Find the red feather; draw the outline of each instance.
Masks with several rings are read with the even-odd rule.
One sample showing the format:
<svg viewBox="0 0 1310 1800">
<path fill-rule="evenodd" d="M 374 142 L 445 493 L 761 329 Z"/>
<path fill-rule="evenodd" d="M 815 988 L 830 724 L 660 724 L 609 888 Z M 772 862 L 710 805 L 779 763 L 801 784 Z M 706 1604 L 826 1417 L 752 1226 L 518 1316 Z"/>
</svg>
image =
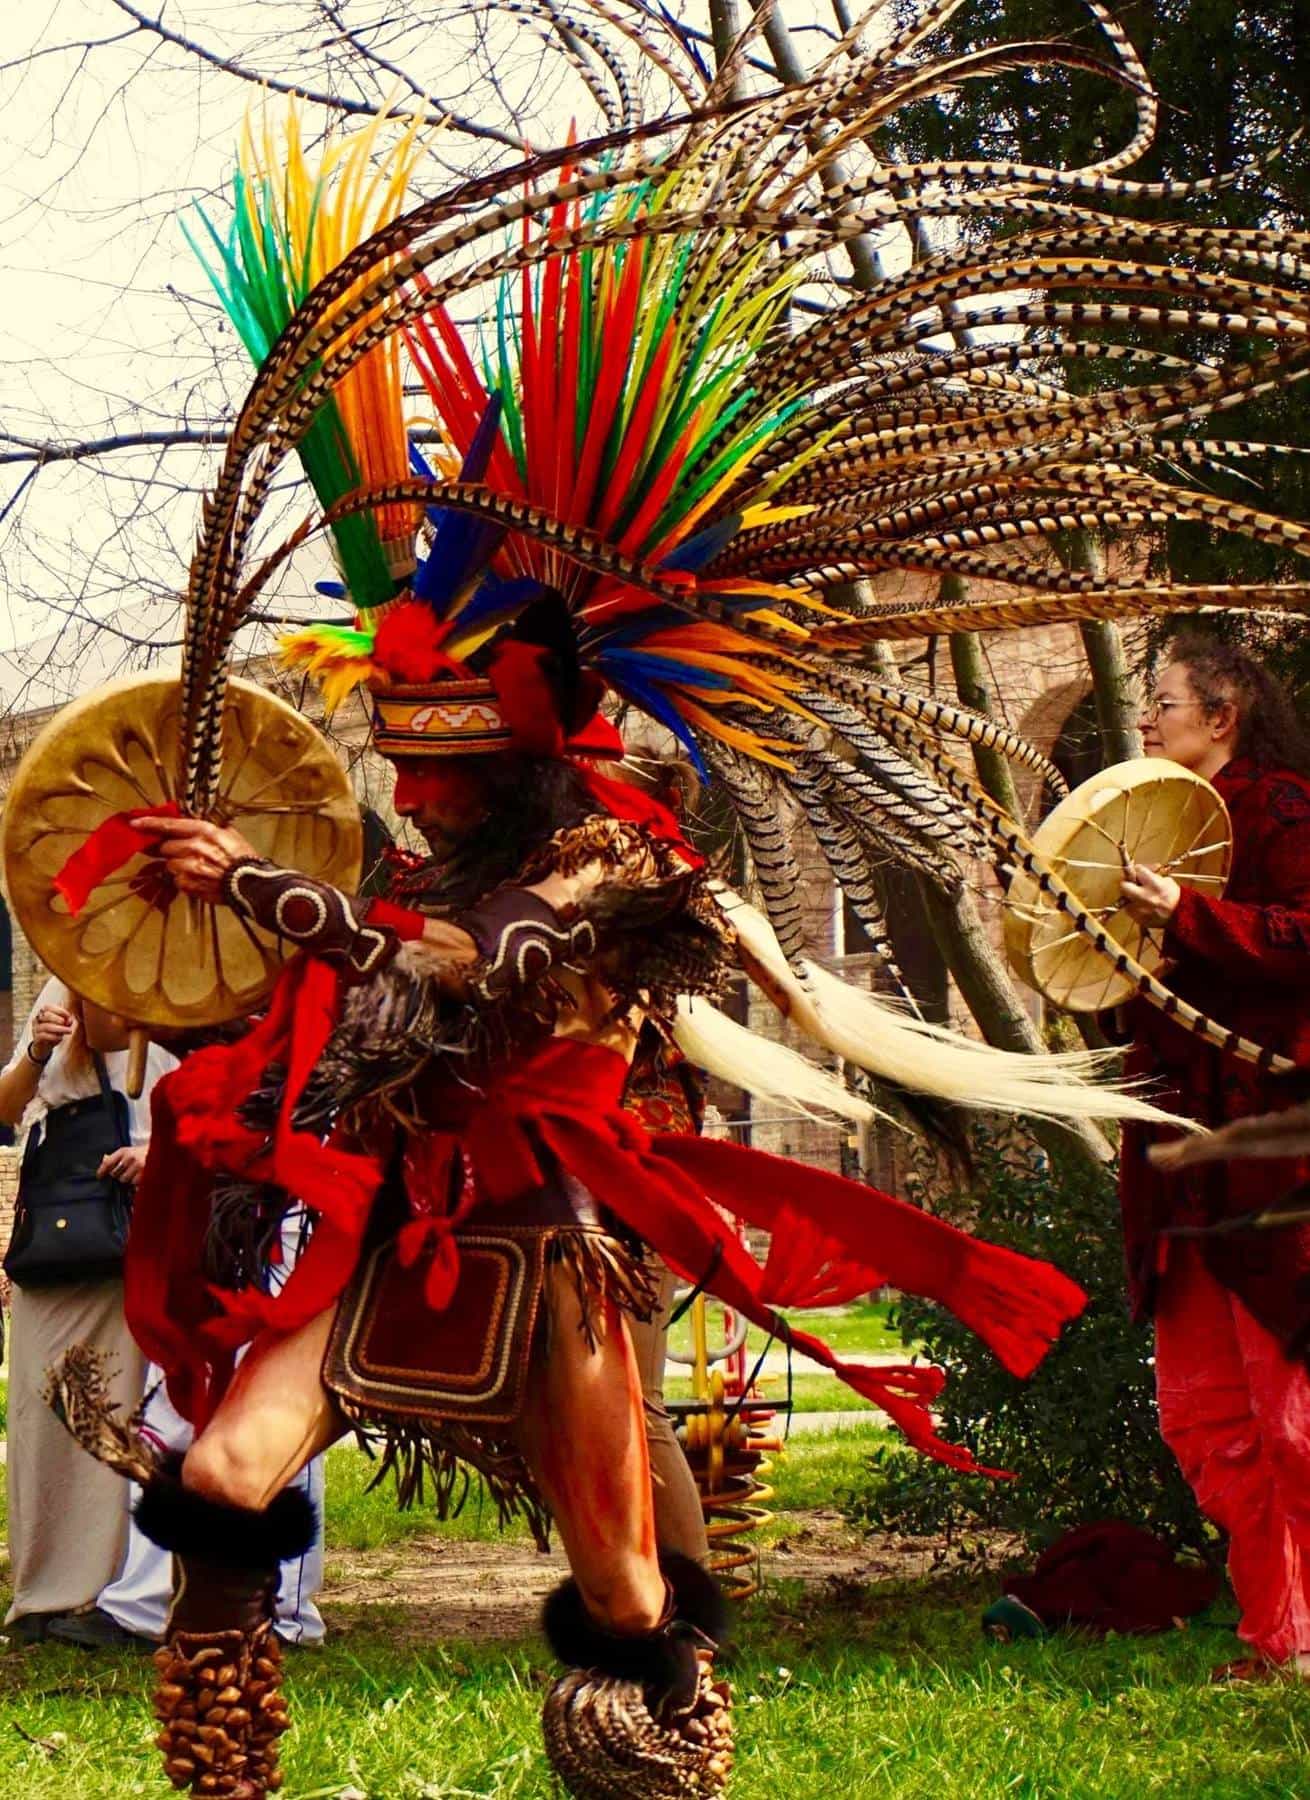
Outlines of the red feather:
<svg viewBox="0 0 1310 1800">
<path fill-rule="evenodd" d="M 438 619 L 431 607 L 415 600 L 389 609 L 378 628 L 372 654 L 374 661 L 396 681 L 405 685 L 423 685 L 441 676 L 468 679 L 470 672 L 467 667 L 445 654 L 440 647 L 451 631 L 450 625 Z"/>
</svg>

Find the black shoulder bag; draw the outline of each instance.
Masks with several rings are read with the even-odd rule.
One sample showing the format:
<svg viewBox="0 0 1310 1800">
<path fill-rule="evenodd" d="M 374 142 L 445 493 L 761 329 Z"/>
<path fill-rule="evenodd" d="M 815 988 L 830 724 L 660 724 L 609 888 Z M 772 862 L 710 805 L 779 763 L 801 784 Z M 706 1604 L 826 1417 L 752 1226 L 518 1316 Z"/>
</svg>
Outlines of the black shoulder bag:
<svg viewBox="0 0 1310 1800">
<path fill-rule="evenodd" d="M 102 1055 L 92 1053 L 101 1093 L 51 1109 L 29 1134 L 23 1158 L 13 1230 L 3 1265 L 6 1275 L 20 1288 L 37 1288 L 109 1279 L 120 1274 L 131 1216 L 132 1190 L 118 1181 L 99 1177 L 96 1172 L 105 1155 L 130 1143 L 129 1114 L 126 1098 L 112 1089 Z"/>
</svg>

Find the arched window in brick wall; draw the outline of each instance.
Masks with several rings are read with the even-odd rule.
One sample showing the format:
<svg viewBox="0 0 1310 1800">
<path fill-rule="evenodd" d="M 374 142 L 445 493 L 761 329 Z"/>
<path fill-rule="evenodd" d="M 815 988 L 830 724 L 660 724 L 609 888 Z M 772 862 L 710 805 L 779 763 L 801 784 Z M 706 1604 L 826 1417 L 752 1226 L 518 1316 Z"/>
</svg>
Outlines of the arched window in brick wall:
<svg viewBox="0 0 1310 1800">
<path fill-rule="evenodd" d="M 1073 789 L 1105 766 L 1099 731 L 1094 694 L 1089 690 L 1068 713 L 1050 754 L 1050 758 Z M 1043 813 L 1050 806 L 1052 796 L 1047 795 Z"/>
</svg>

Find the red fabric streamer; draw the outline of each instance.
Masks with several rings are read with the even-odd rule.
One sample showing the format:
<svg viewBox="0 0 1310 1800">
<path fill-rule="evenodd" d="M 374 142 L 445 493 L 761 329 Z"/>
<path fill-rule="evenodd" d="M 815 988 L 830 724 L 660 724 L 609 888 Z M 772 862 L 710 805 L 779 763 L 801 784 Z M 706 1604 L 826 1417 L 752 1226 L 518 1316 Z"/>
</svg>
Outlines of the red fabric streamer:
<svg viewBox="0 0 1310 1800">
<path fill-rule="evenodd" d="M 679 821 L 668 807 L 634 784 L 605 776 L 594 769 L 578 764 L 578 772 L 587 790 L 602 808 L 616 818 L 638 824 L 658 840 L 672 843 L 692 868 L 702 867 L 705 861 L 686 841 Z"/>
<path fill-rule="evenodd" d="M 365 917 L 368 923 L 386 929 L 391 929 L 402 942 L 415 941 L 422 937 L 426 919 L 422 914 L 379 897 L 370 900 L 365 910 Z"/>
<path fill-rule="evenodd" d="M 612 1050 L 554 1038 L 523 1063 L 490 1072 L 483 1087 L 451 1083 L 437 1091 L 424 1157 L 428 1170 L 458 1150 L 471 1173 L 470 1191 L 483 1204 L 520 1199 L 542 1183 L 541 1148 L 682 1274 L 694 1281 L 710 1271 L 713 1292 L 760 1327 L 791 1342 L 886 1411 L 916 1447 L 956 1468 L 984 1473 L 970 1452 L 940 1439 L 930 1408 L 943 1383 L 938 1370 L 910 1365 L 875 1367 L 841 1362 L 821 1340 L 791 1328 L 770 1302 L 776 1267 L 761 1268 L 717 1209 L 792 1238 L 787 1295 L 846 1292 L 857 1268 L 870 1285 L 882 1280 L 946 1303 L 1017 1373 L 1030 1374 L 1065 1322 L 1080 1313 L 1085 1298 L 1076 1285 L 1048 1265 L 978 1240 L 875 1189 L 733 1145 L 672 1134 L 653 1140 L 621 1106 L 628 1065 Z M 260 1330 L 291 1331 L 335 1301 L 354 1271 L 383 1162 L 296 1134 L 290 1112 L 330 1028 L 336 981 L 321 964 L 301 963 L 287 973 L 268 1017 L 246 1041 L 200 1053 L 156 1088 L 155 1131 L 138 1201 L 128 1260 L 128 1318 L 145 1351 L 168 1369 L 174 1403 L 198 1425 L 209 1415 L 229 1376 L 233 1349 Z M 313 1208 L 317 1219 L 309 1247 L 280 1295 L 218 1294 L 198 1277 L 209 1197 L 202 1170 L 274 1181 Z M 233 1116 L 268 1062 L 289 1066 L 286 1097 L 272 1149 Z M 450 1224 L 427 1217 L 403 1241 L 407 1257 L 442 1239 L 429 1297 L 437 1302 L 454 1290 Z"/>
<path fill-rule="evenodd" d="M 335 1302 L 353 1270 L 382 1173 L 380 1161 L 292 1128 L 293 1109 L 337 1019 L 338 976 L 328 965 L 306 959 L 290 964 L 275 990 L 266 1016 L 244 1040 L 198 1051 L 156 1085 L 152 1099 L 152 1137 L 135 1204 L 125 1268 L 125 1308 L 130 1327 L 148 1356 L 166 1369 L 174 1405 L 198 1426 L 208 1419 L 230 1376 L 233 1352 L 264 1328 L 293 1331 Z M 214 1176 L 273 1183 L 314 1210 L 317 1222 L 312 1238 L 280 1294 L 271 1297 L 251 1288 L 236 1294 L 210 1286 L 201 1270 Z M 274 1062 L 288 1069 L 280 1117 L 272 1139 L 242 1124 L 239 1110 Z"/>
<path fill-rule="evenodd" d="M 65 898 L 72 916 L 77 917 L 94 889 L 137 854 L 153 852 L 160 838 L 140 831 L 133 822 L 142 817 L 178 817 L 182 810 L 176 801 L 118 812 L 106 818 L 66 860 L 54 878 L 52 886 Z"/>
</svg>

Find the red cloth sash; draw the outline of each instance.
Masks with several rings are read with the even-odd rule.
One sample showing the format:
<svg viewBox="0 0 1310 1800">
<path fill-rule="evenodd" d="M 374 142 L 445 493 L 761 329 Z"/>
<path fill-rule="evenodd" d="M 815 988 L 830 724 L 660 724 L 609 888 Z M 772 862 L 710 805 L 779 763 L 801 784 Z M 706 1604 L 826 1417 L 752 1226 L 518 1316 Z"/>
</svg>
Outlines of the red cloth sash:
<svg viewBox="0 0 1310 1800">
<path fill-rule="evenodd" d="M 908 1365 L 874 1367 L 840 1361 L 820 1339 L 793 1329 L 774 1309 L 774 1300 L 864 1291 L 882 1281 L 941 1301 L 967 1322 L 1014 1372 L 1028 1375 L 1085 1298 L 1076 1285 L 1048 1265 L 980 1241 L 875 1189 L 734 1145 L 672 1134 L 653 1140 L 621 1106 L 627 1065 L 611 1050 L 555 1038 L 530 1057 L 490 1076 L 484 1091 L 451 1083 L 423 1155 L 431 1171 L 458 1148 L 471 1168 L 477 1199 L 492 1204 L 527 1194 L 541 1184 L 540 1147 L 689 1280 L 711 1271 L 712 1291 L 756 1324 L 788 1340 L 885 1410 L 919 1449 L 960 1469 L 979 1470 L 972 1454 L 939 1438 L 929 1406 L 942 1390 L 939 1370 Z M 145 1351 L 170 1371 L 170 1391 L 180 1410 L 201 1424 L 222 1394 L 235 1348 L 262 1329 L 293 1331 L 338 1297 L 353 1270 L 382 1171 L 379 1161 L 293 1132 L 289 1115 L 331 1027 L 336 979 L 321 964 L 301 963 L 287 972 L 267 1019 L 242 1044 L 199 1053 L 156 1087 L 154 1132 L 128 1252 L 128 1318 Z M 275 1182 L 313 1208 L 318 1219 L 310 1245 L 280 1295 L 219 1294 L 198 1273 L 208 1211 L 206 1174 L 222 1171 Z M 232 1116 L 271 1059 L 288 1064 L 287 1099 L 271 1145 Z M 424 1218 L 404 1246 L 409 1255 L 433 1234 L 446 1241 L 429 1299 L 439 1301 L 454 1288 L 450 1220 Z M 762 1270 L 719 1210 L 790 1239 Z"/>
<path fill-rule="evenodd" d="M 94 889 L 137 854 L 153 850 L 160 840 L 140 830 L 133 822 L 142 817 L 178 817 L 181 810 L 177 802 L 171 802 L 119 812 L 107 817 L 66 860 L 54 878 L 52 885 L 65 899 L 74 918 L 79 914 Z"/>
</svg>

